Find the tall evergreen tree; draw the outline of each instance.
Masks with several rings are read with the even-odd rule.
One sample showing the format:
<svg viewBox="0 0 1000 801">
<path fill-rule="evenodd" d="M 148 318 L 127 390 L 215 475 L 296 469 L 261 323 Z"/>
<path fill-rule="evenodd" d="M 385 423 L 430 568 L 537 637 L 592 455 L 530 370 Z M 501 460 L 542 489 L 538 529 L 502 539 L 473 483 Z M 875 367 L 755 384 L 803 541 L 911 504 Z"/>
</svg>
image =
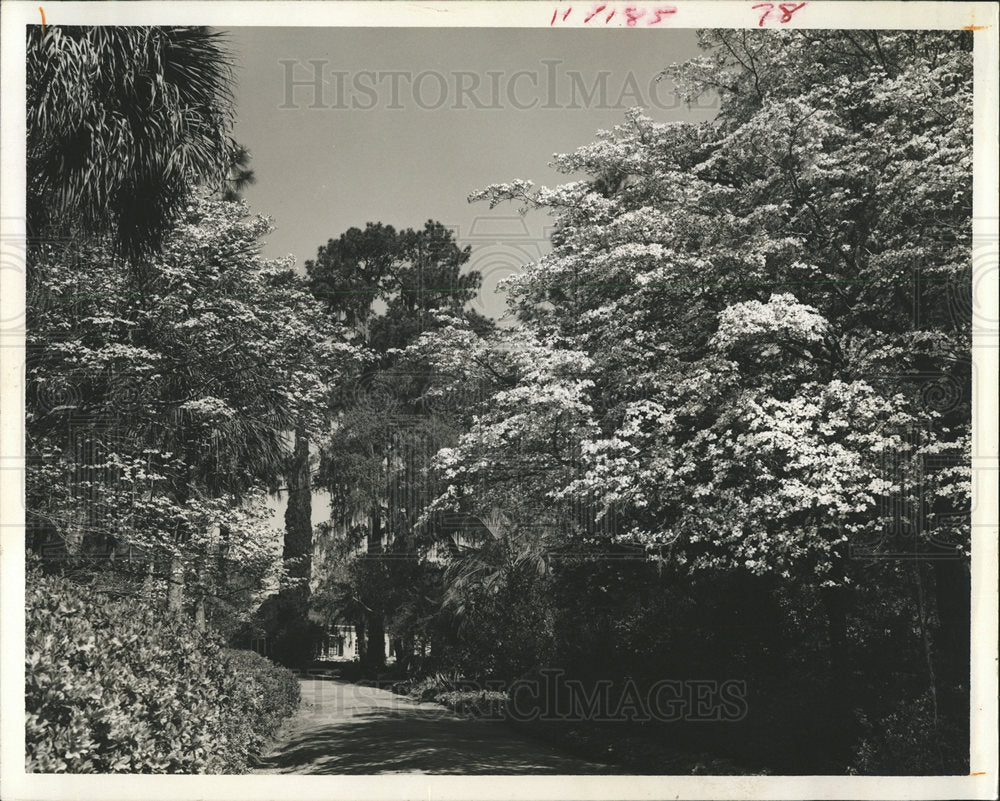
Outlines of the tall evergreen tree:
<svg viewBox="0 0 1000 801">
<path fill-rule="evenodd" d="M 381 223 L 370 223 L 363 229 L 353 228 L 319 249 L 316 259 L 306 263 L 311 289 L 332 315 L 357 331 L 372 353 L 370 367 L 359 373 L 353 390 L 344 394 L 321 465 L 319 480 L 332 492 L 337 535 L 363 537 L 365 556 L 354 572 L 355 589 L 339 596 L 358 599 L 351 605 L 358 627 L 367 633 L 366 661 L 376 666 L 384 663 L 386 617 L 392 614 L 391 590 L 404 555 L 412 557 L 411 529 L 430 496 L 425 480 L 431 454 L 446 433 L 419 400 L 427 383 L 424 367 L 417 363 L 399 364 L 397 350 L 410 345 L 421 333 L 441 326 L 440 313 L 461 316 L 479 330 L 491 326 L 483 316 L 463 310 L 481 285 L 479 272 L 462 270 L 470 259 L 471 249 L 458 247 L 450 230 L 438 222 L 428 221 L 421 230 L 399 230 Z"/>
</svg>

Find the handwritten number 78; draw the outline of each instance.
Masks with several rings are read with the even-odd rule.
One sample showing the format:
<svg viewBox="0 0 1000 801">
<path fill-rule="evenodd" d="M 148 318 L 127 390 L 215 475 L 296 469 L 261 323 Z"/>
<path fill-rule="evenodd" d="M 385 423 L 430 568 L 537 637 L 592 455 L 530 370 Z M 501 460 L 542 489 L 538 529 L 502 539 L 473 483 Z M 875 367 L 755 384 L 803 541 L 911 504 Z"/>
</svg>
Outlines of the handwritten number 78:
<svg viewBox="0 0 1000 801">
<path fill-rule="evenodd" d="M 778 23 L 788 23 L 791 19 L 794 13 L 806 5 L 806 1 L 798 3 L 781 3 L 776 5 L 781 14 Z M 751 8 L 756 9 L 765 9 L 759 20 L 758 26 L 763 27 L 765 22 L 775 8 L 775 3 L 758 3 Z"/>
</svg>

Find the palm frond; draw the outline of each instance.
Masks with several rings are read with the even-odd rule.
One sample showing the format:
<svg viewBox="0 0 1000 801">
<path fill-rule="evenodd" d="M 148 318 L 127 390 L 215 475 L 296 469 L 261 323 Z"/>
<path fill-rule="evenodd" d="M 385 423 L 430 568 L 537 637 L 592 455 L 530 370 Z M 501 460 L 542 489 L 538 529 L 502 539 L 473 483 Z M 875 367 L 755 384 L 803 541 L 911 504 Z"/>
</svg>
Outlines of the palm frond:
<svg viewBox="0 0 1000 801">
<path fill-rule="evenodd" d="M 27 35 L 27 132 L 29 184 L 28 211 L 30 232 L 35 236 L 74 225 L 95 234 L 113 233 L 120 253 L 134 263 L 157 248 L 193 183 L 219 184 L 226 176 L 234 146 L 230 134 L 233 124 L 232 61 L 221 34 L 201 27 L 119 27 L 31 26 Z"/>
</svg>

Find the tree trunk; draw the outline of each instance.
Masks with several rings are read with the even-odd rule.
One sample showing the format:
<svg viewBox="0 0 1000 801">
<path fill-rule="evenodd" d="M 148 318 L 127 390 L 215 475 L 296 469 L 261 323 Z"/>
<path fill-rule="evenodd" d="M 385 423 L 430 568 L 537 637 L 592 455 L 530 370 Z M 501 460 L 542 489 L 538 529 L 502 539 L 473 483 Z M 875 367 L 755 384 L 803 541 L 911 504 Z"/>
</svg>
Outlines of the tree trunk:
<svg viewBox="0 0 1000 801">
<path fill-rule="evenodd" d="M 207 630 L 207 597 L 214 591 L 213 571 L 218 556 L 221 533 L 221 526 L 216 522 L 211 525 L 211 533 L 208 539 L 207 547 L 198 567 L 197 598 L 195 606 L 194 621 L 197 630 L 203 632 Z"/>
<path fill-rule="evenodd" d="M 380 613 L 369 614 L 368 635 L 367 662 L 372 668 L 382 668 L 386 665 L 384 615 Z"/>
<path fill-rule="evenodd" d="M 964 559 L 934 559 L 933 563 L 934 575 L 934 595 L 939 623 L 937 634 L 938 646 L 936 650 L 940 713 L 957 722 L 967 719 L 969 713 L 968 698 L 970 677 L 971 576 L 967 565 Z"/>
<path fill-rule="evenodd" d="M 367 655 L 366 622 L 364 618 L 361 618 L 355 622 L 355 632 L 357 647 L 357 651 L 359 660 L 362 664 L 366 664 L 367 660 Z"/>
<path fill-rule="evenodd" d="M 205 632 L 207 627 L 206 620 L 206 604 L 204 594 L 201 594 L 197 600 L 195 608 L 194 620 L 195 628 L 200 632 Z"/>
<path fill-rule="evenodd" d="M 847 648 L 847 627 L 848 591 L 847 587 L 828 587 L 821 590 L 827 618 L 830 675 L 829 690 L 829 708 L 827 712 L 829 739 L 828 757 L 834 762 L 831 767 L 838 772 L 843 769 L 849 755 L 851 719 L 851 698 L 850 675 Z"/>
<path fill-rule="evenodd" d="M 378 503 L 374 503 L 371 508 L 370 513 L 370 525 L 368 533 L 367 546 L 368 555 L 379 554 L 383 551 L 382 542 L 383 534 L 381 508 Z"/>
<path fill-rule="evenodd" d="M 185 571 L 182 559 L 176 555 L 171 557 L 169 566 L 167 599 L 168 611 L 175 616 L 180 616 L 183 611 Z"/>
<path fill-rule="evenodd" d="M 283 555 L 291 577 L 304 580 L 307 584 L 311 576 L 312 538 L 311 484 L 308 436 L 302 428 L 296 428 L 294 448 L 287 475 L 288 502 L 285 514 L 285 531 Z"/>
<path fill-rule="evenodd" d="M 397 666 L 404 672 L 408 671 L 413 657 L 414 645 L 412 636 L 407 635 L 394 640 L 394 647 Z"/>
<path fill-rule="evenodd" d="M 183 559 L 178 552 L 170 556 L 168 569 L 167 584 L 167 602 L 168 612 L 175 617 L 180 617 L 183 613 L 186 573 L 186 569 Z M 192 468 L 188 466 L 186 480 L 176 477 L 173 492 L 175 501 L 181 506 L 185 506 L 193 486 Z M 175 535 L 174 547 L 180 549 L 187 539 L 185 535 L 179 533 Z"/>
<path fill-rule="evenodd" d="M 374 502 L 370 509 L 370 522 L 367 541 L 367 563 L 366 577 L 370 580 L 373 575 L 381 578 L 383 543 L 383 531 L 382 510 L 378 502 Z M 385 666 L 385 643 L 384 616 L 382 612 L 371 610 L 367 615 L 367 646 L 364 661 L 366 665 L 377 668 Z M 374 588 L 368 587 L 366 591 L 371 592 Z M 368 606 L 374 606 L 369 599 Z"/>
</svg>

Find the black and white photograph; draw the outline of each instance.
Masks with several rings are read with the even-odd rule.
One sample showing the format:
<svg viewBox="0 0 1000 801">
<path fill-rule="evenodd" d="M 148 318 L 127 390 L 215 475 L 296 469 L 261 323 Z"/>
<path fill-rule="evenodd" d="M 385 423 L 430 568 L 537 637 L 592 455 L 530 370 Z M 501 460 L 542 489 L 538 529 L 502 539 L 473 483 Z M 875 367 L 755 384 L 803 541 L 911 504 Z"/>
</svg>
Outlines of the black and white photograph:
<svg viewBox="0 0 1000 801">
<path fill-rule="evenodd" d="M 45 798 L 995 798 L 997 789 L 997 6 L 989 3 L 556 3 L 3 3 L 2 369 L 3 798 Z"/>
</svg>

